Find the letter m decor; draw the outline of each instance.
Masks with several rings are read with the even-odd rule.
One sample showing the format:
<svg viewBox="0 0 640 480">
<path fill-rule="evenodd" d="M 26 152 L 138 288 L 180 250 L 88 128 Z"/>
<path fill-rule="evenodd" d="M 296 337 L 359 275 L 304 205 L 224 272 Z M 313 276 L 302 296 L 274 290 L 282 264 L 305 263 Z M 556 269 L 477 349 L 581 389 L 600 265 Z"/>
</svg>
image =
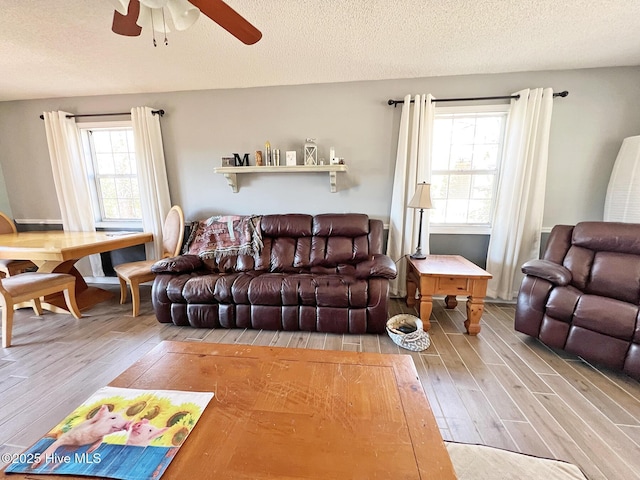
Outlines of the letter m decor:
<svg viewBox="0 0 640 480">
<path fill-rule="evenodd" d="M 249 166 L 249 154 L 245 153 L 242 159 L 240 158 L 239 154 L 235 153 L 234 154 L 234 162 L 235 166 Z"/>
</svg>

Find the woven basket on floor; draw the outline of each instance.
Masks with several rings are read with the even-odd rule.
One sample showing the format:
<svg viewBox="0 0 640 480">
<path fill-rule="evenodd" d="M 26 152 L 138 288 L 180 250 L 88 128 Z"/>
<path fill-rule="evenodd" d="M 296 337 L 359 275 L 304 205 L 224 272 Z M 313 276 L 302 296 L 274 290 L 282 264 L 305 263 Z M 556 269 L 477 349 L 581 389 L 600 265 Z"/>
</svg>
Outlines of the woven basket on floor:
<svg viewBox="0 0 640 480">
<path fill-rule="evenodd" d="M 413 351 L 422 351 L 428 348 L 430 344 L 430 338 L 428 332 L 423 331 L 423 322 L 417 317 L 410 314 L 400 314 L 394 316 L 387 321 L 386 327 L 389 335 L 393 342 L 402 348 Z M 397 328 L 403 325 L 407 325 L 416 327 L 416 331 L 409 333 L 404 333 Z"/>
</svg>

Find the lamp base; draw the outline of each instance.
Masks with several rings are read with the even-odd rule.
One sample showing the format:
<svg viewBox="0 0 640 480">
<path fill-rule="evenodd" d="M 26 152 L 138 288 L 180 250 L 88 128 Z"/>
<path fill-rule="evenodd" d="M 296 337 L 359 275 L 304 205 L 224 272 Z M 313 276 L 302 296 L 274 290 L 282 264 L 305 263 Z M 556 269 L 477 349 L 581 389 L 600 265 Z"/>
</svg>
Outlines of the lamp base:
<svg viewBox="0 0 640 480">
<path fill-rule="evenodd" d="M 426 257 L 426 255 L 422 253 L 421 249 L 419 248 L 417 248 L 416 252 L 410 255 L 410 258 L 415 259 L 425 259 Z"/>
</svg>

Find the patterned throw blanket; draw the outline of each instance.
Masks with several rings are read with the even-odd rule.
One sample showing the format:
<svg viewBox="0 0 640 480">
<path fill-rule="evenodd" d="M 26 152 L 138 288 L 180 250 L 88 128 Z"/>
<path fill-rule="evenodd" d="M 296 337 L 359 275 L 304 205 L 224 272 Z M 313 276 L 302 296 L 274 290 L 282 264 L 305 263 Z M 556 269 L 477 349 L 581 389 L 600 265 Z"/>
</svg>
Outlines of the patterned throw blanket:
<svg viewBox="0 0 640 480">
<path fill-rule="evenodd" d="M 185 248 L 185 253 L 196 255 L 204 259 L 214 258 L 218 260 L 222 257 L 242 254 L 253 255 L 260 252 L 263 245 L 260 228 L 261 216 L 213 216 L 205 220 L 198 221 L 193 223 L 191 233 Z"/>
</svg>

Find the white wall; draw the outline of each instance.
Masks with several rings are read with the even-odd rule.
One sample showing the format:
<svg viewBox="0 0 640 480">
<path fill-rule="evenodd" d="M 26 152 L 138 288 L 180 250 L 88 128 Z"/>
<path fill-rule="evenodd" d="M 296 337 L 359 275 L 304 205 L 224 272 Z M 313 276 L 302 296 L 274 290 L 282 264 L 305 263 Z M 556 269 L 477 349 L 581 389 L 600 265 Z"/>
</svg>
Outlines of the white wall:
<svg viewBox="0 0 640 480">
<path fill-rule="evenodd" d="M 388 106 L 385 101 L 390 98 L 400 99 L 407 93 L 432 93 L 437 97 L 503 95 L 528 87 L 552 87 L 556 91 L 569 90 L 569 97 L 554 100 L 544 225 L 601 219 L 608 177 L 623 137 L 640 134 L 640 111 L 634 99 L 640 97 L 640 67 L 617 68 L 447 77 L 261 88 L 86 97 L 6 102 L 0 103 L 0 165 L 4 174 L 11 209 L 15 218 L 40 219 L 60 219 L 52 181 L 43 123 L 38 116 L 44 111 L 61 109 L 74 113 L 89 113 L 127 111 L 133 106 L 146 105 L 165 109 L 166 115 L 161 119 L 172 201 L 182 205 L 188 219 L 201 218 L 213 213 L 261 214 L 295 212 L 362 212 L 384 220 L 388 219 L 398 123 L 401 109 Z M 338 193 L 330 194 L 328 174 L 272 175 L 241 175 L 239 193 L 233 195 L 223 176 L 214 174 L 213 168 L 220 165 L 220 158 L 234 152 L 251 154 L 252 164 L 255 150 L 264 150 L 264 142 L 269 140 L 274 148 L 297 149 L 299 157 L 305 137 L 317 137 L 321 156 L 328 158 L 328 147 L 334 146 L 339 156 L 345 157 L 350 172 L 338 175 Z"/>
<path fill-rule="evenodd" d="M 0 166 L 0 212 L 4 213 L 11 218 L 12 217 L 12 213 L 11 209 L 8 195 L 5 183 L 4 176 L 2 172 L 1 165 Z"/>
</svg>

